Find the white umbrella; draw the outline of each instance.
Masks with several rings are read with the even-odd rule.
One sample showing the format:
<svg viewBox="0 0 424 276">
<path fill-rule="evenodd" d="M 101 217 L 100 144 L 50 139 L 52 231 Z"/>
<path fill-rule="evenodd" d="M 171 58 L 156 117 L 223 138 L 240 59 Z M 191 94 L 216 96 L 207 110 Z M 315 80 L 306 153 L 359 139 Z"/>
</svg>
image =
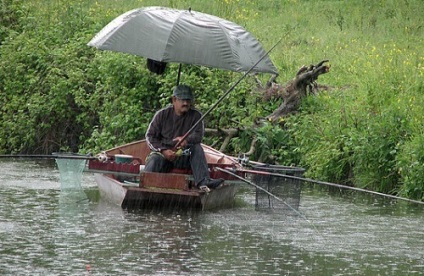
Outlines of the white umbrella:
<svg viewBox="0 0 424 276">
<path fill-rule="evenodd" d="M 277 70 L 268 55 L 259 42 L 253 35 L 237 24 L 215 16 L 189 10 L 179 10 L 162 7 L 148 7 L 129 11 L 119 16 L 103 28 L 88 44 L 102 50 L 108 50 L 133 54 L 164 63 L 172 62 L 199 65 L 230 70 L 237 72 L 245 72 L 249 71 L 278 74 Z"/>
</svg>

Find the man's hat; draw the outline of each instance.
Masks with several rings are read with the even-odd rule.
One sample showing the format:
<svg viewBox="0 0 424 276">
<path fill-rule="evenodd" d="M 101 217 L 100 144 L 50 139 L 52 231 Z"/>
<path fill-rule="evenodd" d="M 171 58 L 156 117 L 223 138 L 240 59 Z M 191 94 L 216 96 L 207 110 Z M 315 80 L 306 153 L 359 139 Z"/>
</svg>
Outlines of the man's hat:
<svg viewBox="0 0 424 276">
<path fill-rule="evenodd" d="M 192 101 L 194 100 L 194 96 L 193 95 L 192 90 L 189 86 L 185 85 L 179 85 L 175 87 L 174 86 L 173 95 L 179 99 L 184 100 L 188 100 Z"/>
</svg>

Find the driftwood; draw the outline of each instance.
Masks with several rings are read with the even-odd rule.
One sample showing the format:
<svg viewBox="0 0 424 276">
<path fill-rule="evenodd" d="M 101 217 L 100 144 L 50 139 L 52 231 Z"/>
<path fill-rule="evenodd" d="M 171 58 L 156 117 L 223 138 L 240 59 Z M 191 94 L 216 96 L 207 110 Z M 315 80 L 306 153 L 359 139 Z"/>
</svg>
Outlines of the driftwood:
<svg viewBox="0 0 424 276">
<path fill-rule="evenodd" d="M 277 96 L 277 97 L 282 98 L 282 103 L 275 111 L 266 117 L 267 120 L 274 122 L 278 122 L 282 118 L 288 115 L 295 113 L 298 109 L 303 98 L 309 95 L 314 95 L 321 89 L 326 89 L 326 87 L 318 85 L 316 81 L 320 75 L 329 72 L 330 67 L 324 64 L 329 60 L 323 60 L 316 65 L 302 66 L 298 71 L 295 78 L 284 85 L 275 84 L 275 78 L 270 82 L 269 80 L 265 89 L 265 97 L 269 98 Z"/>
<path fill-rule="evenodd" d="M 281 85 L 276 82 L 277 75 L 272 76 L 265 86 L 264 86 L 257 77 L 258 89 L 263 92 L 264 100 L 269 100 L 272 98 L 282 99 L 281 105 L 269 115 L 265 118 L 253 124 L 257 128 L 264 119 L 273 123 L 280 123 L 284 117 L 297 112 L 300 106 L 301 99 L 309 95 L 315 95 L 320 90 L 325 90 L 329 88 L 326 86 L 317 84 L 317 78 L 321 75 L 329 72 L 330 66 L 326 65 L 329 60 L 324 60 L 315 65 L 305 66 L 301 67 L 296 74 L 295 78 L 291 80 L 284 85 Z M 216 136 L 225 137 L 225 138 L 219 150 L 224 153 L 231 139 L 237 136 L 240 130 L 236 129 L 207 129 L 206 133 L 211 136 Z M 253 154 L 256 150 L 256 137 L 253 137 L 249 151 L 244 155 L 248 156 Z"/>
</svg>

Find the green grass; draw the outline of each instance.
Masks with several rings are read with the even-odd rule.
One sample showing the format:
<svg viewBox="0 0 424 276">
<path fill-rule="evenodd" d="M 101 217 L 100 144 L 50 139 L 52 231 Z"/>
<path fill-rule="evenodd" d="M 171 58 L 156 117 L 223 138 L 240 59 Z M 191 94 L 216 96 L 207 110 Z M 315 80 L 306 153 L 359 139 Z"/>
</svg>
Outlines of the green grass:
<svg viewBox="0 0 424 276">
<path fill-rule="evenodd" d="M 93 23 L 87 26 L 81 23 L 83 36 L 77 39 L 84 40 L 90 38 L 106 24 L 120 14 L 131 9 L 148 6 L 164 6 L 210 13 L 238 23 L 255 35 L 267 50 L 282 37 L 282 41 L 270 55 L 280 73 L 277 81 L 284 83 L 292 79 L 299 67 L 329 59 L 331 68 L 329 73 L 321 76 L 318 82 L 333 88 L 305 101 L 302 106 L 302 112 L 288 119 L 284 131 L 266 126 L 257 133 L 263 141 L 268 140 L 266 151 L 277 156 L 277 160 L 284 165 L 294 164 L 307 168 L 308 176 L 324 180 L 348 183 L 384 192 L 399 193 L 411 197 L 422 199 L 424 195 L 422 176 L 424 157 L 422 146 L 424 111 L 424 8 L 422 0 L 323 0 L 319 1 L 297 0 L 213 0 L 209 1 L 199 0 L 188 1 L 182 0 L 108 0 L 96 1 L 92 0 L 62 1 L 41 1 L 24 3 L 34 8 L 29 15 L 37 18 L 32 22 L 34 29 L 43 25 L 51 32 L 60 26 L 68 24 L 67 29 L 75 28 L 75 21 L 85 22 L 87 16 Z M 250 106 L 249 114 L 257 114 L 275 108 L 275 104 L 263 103 L 257 110 Z M 116 56 L 104 54 L 104 61 L 120 61 Z M 92 140 L 104 138 L 97 130 L 93 132 Z M 230 102 L 225 108 L 230 111 L 238 105 Z M 51 44 L 66 45 L 66 41 L 51 41 Z M 241 139 L 234 149 L 243 150 Z M 108 117 L 99 119 L 106 124 L 112 120 Z M 120 80 L 121 76 L 117 73 L 109 78 Z M 239 90 L 238 100 L 247 92 Z M 209 99 L 201 99 L 202 105 L 206 106 Z M 127 131 L 118 124 L 119 133 Z M 118 90 L 112 83 L 105 87 Z M 7 143 L 0 136 L 0 146 Z M 98 62 L 102 59 L 102 54 L 97 54 Z M 65 37 L 71 42 L 76 37 Z M 124 122 L 131 123 L 132 117 Z M 111 70 L 102 72 L 105 76 Z M 247 89 L 248 83 L 241 87 Z M 244 119 L 253 119 L 253 115 Z M 219 87 L 215 84 L 210 87 Z"/>
</svg>

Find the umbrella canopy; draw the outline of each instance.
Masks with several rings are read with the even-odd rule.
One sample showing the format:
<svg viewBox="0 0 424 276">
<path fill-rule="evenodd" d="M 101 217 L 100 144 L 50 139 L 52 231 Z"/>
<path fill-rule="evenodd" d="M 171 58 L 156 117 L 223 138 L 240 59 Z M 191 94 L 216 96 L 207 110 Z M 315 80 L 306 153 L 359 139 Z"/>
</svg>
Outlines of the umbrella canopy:
<svg viewBox="0 0 424 276">
<path fill-rule="evenodd" d="M 116 18 L 102 29 L 88 44 L 102 50 L 108 50 L 133 54 L 161 62 L 172 62 L 198 65 L 229 70 L 237 72 L 248 72 L 254 64 L 267 54 L 257 39 L 242 27 L 234 23 L 215 16 L 189 10 L 179 10 L 162 7 L 148 7 L 129 11 Z M 279 73 L 267 55 L 250 71 L 275 74 Z"/>
</svg>

